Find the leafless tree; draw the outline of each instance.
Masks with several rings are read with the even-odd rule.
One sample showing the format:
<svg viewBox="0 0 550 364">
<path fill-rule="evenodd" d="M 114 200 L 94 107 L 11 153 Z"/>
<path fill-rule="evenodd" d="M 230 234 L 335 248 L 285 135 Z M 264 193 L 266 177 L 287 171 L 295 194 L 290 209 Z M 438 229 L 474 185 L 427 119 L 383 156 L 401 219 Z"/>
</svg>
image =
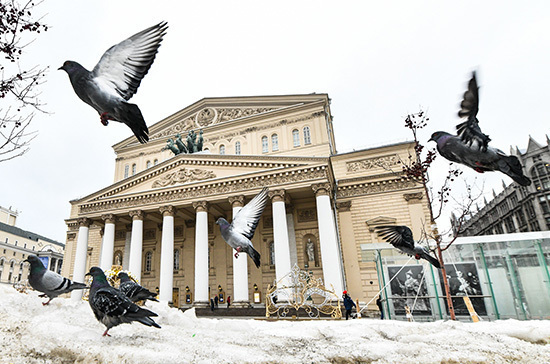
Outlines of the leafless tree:
<svg viewBox="0 0 550 364">
<path fill-rule="evenodd" d="M 408 115 L 405 120 L 405 127 L 411 130 L 415 142 L 414 155 L 410 155 L 408 162 L 403 163 L 403 172 L 408 176 L 417 180 L 423 185 L 428 201 L 430 216 L 430 228 L 422 230 L 426 241 L 431 240 L 435 241 L 435 250 L 442 267 L 442 274 L 450 315 L 452 320 L 456 319 L 447 278 L 442 252 L 448 249 L 455 241 L 461 231 L 462 225 L 471 213 L 473 205 L 482 196 L 482 190 L 474 193 L 472 184 L 466 183 L 466 194 L 458 198 L 451 194 L 453 184 L 462 174 L 462 170 L 453 163 L 449 163 L 449 169 L 443 182 L 437 189 L 430 183 L 428 171 L 437 156 L 436 149 L 426 149 L 419 141 L 417 132 L 427 126 L 429 119 L 424 111 Z M 436 220 L 442 216 L 444 207 L 454 200 L 455 229 L 449 242 L 443 242 L 443 238 L 447 233 L 441 234 L 436 227 Z"/>
<path fill-rule="evenodd" d="M 22 65 L 21 59 L 24 55 L 24 49 L 32 43 L 37 35 L 48 30 L 47 25 L 43 24 L 41 18 L 36 19 L 33 14 L 35 9 L 40 3 L 29 1 L 21 3 L 15 0 L 0 0 L 0 52 L 4 59 L 0 67 L 0 162 L 12 159 L 21 156 L 29 150 L 31 141 L 36 137 L 36 132 L 30 130 L 30 125 L 36 112 L 43 112 L 39 89 L 44 80 L 47 67 L 43 68 L 37 65 L 29 68 Z"/>
</svg>

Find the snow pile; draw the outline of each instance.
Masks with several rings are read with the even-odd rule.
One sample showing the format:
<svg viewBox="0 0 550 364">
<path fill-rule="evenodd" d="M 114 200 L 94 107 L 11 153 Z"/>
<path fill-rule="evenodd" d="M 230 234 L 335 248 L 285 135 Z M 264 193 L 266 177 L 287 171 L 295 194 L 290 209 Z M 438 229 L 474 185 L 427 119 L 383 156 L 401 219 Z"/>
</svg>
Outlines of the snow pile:
<svg viewBox="0 0 550 364">
<path fill-rule="evenodd" d="M 352 320 L 275 321 L 197 318 L 192 309 L 184 313 L 160 303 L 147 303 L 148 308 L 159 314 L 155 319 L 163 329 L 150 328 L 137 323 L 120 325 L 110 330 L 111 337 L 101 337 L 105 327 L 96 320 L 87 302 L 74 302 L 65 298 L 56 298 L 47 306 L 43 306 L 37 292 L 21 293 L 9 286 L 0 284 L 0 363 L 176 363 L 424 363 L 550 363 L 550 323 L 546 321 L 520 321 L 512 320 L 476 323 L 445 322 L 423 323 L 366 319 Z"/>
</svg>

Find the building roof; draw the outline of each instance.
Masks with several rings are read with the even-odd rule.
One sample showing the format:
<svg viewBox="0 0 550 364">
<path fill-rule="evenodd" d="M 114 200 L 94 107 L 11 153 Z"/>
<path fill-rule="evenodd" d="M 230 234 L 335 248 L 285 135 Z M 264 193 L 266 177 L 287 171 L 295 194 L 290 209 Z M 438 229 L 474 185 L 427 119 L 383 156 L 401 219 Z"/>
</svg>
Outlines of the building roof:
<svg viewBox="0 0 550 364">
<path fill-rule="evenodd" d="M 24 230 L 20 228 L 13 226 L 0 222 L 0 231 L 2 231 L 28 239 L 35 241 L 41 240 L 63 247 L 66 245 L 59 242 L 29 231 Z"/>
</svg>

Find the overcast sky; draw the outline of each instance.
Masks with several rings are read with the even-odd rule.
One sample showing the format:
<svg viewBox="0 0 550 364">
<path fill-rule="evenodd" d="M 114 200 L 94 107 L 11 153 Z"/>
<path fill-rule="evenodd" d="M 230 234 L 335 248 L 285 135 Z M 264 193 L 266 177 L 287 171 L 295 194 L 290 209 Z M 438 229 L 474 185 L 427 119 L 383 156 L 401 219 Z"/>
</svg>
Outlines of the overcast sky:
<svg viewBox="0 0 550 364">
<path fill-rule="evenodd" d="M 56 70 L 69 58 L 89 69 L 93 68 L 105 50 L 131 35 L 163 20 L 168 21 L 169 28 L 153 66 L 131 101 L 139 106 L 149 126 L 205 97 L 269 95 L 311 93 L 328 93 L 331 98 L 337 149 L 341 152 L 410 139 L 410 133 L 404 127 L 404 117 L 422 107 L 428 111 L 431 125 L 420 135 L 426 142 L 433 130 L 453 131 L 459 121 L 456 111 L 472 71 L 477 69 L 480 88 L 480 126 L 492 139 L 491 145 L 508 152 L 511 144 L 525 149 L 530 134 L 542 144 L 549 129 L 547 104 L 550 97 L 550 2 L 544 1 L 517 2 L 507 1 L 467 1 L 453 2 L 431 1 L 273 1 L 106 1 L 46 0 L 35 10 L 51 28 L 27 48 L 26 62 L 50 67 L 41 94 L 49 114 L 37 114 L 32 126 L 40 133 L 25 156 L 0 164 L 0 205 L 20 210 L 17 226 L 65 243 L 66 226 L 64 220 L 70 216 L 70 200 L 86 195 L 113 183 L 115 155 L 111 146 L 132 134 L 124 124 L 111 122 L 107 128 L 100 124 L 98 114 L 75 95 L 65 72 Z M 501 180 L 511 184 L 509 177 L 494 173 L 480 175 L 465 168 L 464 177 L 471 182 L 475 176 L 485 183 L 485 192 L 502 189 Z M 438 178 L 447 165 L 440 157 L 433 173 Z"/>
</svg>

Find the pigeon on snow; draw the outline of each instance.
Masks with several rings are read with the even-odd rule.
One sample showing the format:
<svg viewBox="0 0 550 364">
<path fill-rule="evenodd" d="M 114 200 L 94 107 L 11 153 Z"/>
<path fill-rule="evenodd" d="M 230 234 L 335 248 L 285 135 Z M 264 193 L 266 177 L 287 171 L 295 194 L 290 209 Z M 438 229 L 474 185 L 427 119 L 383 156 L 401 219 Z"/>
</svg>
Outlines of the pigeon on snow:
<svg viewBox="0 0 550 364">
<path fill-rule="evenodd" d="M 114 288 L 109 284 L 103 271 L 98 267 L 92 267 L 86 275 L 91 275 L 93 278 L 90 290 L 89 299 L 89 303 L 97 320 L 104 324 L 107 328 L 102 336 L 109 336 L 108 331 L 113 327 L 123 323 L 129 323 L 136 321 L 148 326 L 161 327 L 151 318 L 159 315 L 149 310 L 140 307 L 134 303 L 119 290 Z"/>
<path fill-rule="evenodd" d="M 100 115 L 100 119 L 103 125 L 108 125 L 108 119 L 124 123 L 130 128 L 141 143 L 146 143 L 149 139 L 147 126 L 138 106 L 127 102 L 137 91 L 142 79 L 146 75 L 154 60 L 160 44 L 168 26 L 166 22 L 161 22 L 134 35 L 118 44 L 111 47 L 105 52 L 98 63 L 91 72 L 87 70 L 77 62 L 67 60 L 59 69 L 65 70 L 69 76 L 72 85 L 75 92 L 80 99 L 94 108 Z"/>
<path fill-rule="evenodd" d="M 427 249 L 415 243 L 412 232 L 407 226 L 379 226 L 375 228 L 379 236 L 404 253 L 413 256 L 417 259 L 424 259 L 431 263 L 434 266 L 439 269 L 441 268 L 440 262 L 436 258 L 432 257 Z"/>
<path fill-rule="evenodd" d="M 251 241 L 263 211 L 266 205 L 268 197 L 268 188 L 263 188 L 261 192 L 257 195 L 235 215 L 231 224 L 228 221 L 221 217 L 217 219 L 216 224 L 220 225 L 220 229 L 222 237 L 232 248 L 236 250 L 235 256 L 237 259 L 240 252 L 244 252 L 248 254 L 254 262 L 258 269 L 260 266 L 260 254 L 254 248 Z"/>
<path fill-rule="evenodd" d="M 521 163 L 516 156 L 510 156 L 498 149 L 488 146 L 490 139 L 488 135 L 482 133 L 479 127 L 477 117 L 479 102 L 479 95 L 475 72 L 474 72 L 468 85 L 468 89 L 465 93 L 461 104 L 461 108 L 458 114 L 461 117 L 467 117 L 467 120 L 461 123 L 456 126 L 458 135 L 456 136 L 443 131 L 438 131 L 432 134 L 430 141 L 435 141 L 437 144 L 437 150 L 443 157 L 451 161 L 465 165 L 480 173 L 488 171 L 499 171 L 507 175 L 519 184 L 523 186 L 527 186 L 531 184 L 531 180 L 523 174 Z"/>
<path fill-rule="evenodd" d="M 62 294 L 71 292 L 73 290 L 87 288 L 86 284 L 74 282 L 69 279 L 62 276 L 55 272 L 46 269 L 40 259 L 34 255 L 29 255 L 25 261 L 30 263 L 29 283 L 33 289 L 43 293 L 40 297 L 49 297 L 48 301 L 43 303 L 43 305 L 47 305 L 54 298 Z"/>
<path fill-rule="evenodd" d="M 130 299 L 134 303 L 141 300 L 147 300 L 147 299 L 158 302 L 156 298 L 156 294 L 143 287 L 137 283 L 130 278 L 127 273 L 123 272 L 119 272 L 118 275 L 120 282 L 119 290 Z"/>
</svg>

